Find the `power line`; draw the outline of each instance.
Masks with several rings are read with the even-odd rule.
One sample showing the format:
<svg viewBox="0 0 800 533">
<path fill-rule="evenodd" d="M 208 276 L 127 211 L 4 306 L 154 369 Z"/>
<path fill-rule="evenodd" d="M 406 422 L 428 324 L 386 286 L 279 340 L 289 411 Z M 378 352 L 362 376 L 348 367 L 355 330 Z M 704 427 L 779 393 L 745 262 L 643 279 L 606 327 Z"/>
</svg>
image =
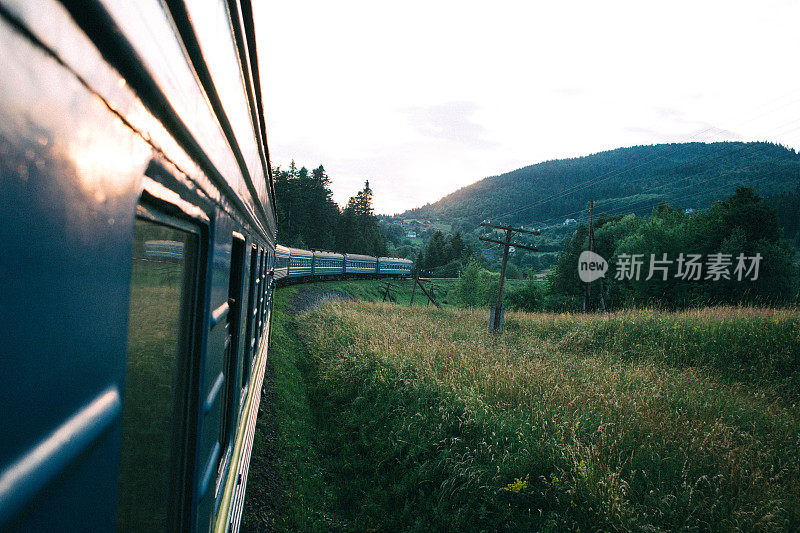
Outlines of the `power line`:
<svg viewBox="0 0 800 533">
<path fill-rule="evenodd" d="M 654 201 L 652 208 L 664 201 L 674 202 L 689 199 L 687 195 L 674 194 L 718 179 L 722 176 L 713 176 L 713 177 L 693 183 L 677 189 L 665 192 L 663 197 L 657 200 L 646 198 L 630 201 L 625 198 L 614 198 L 607 201 L 609 203 L 627 202 L 620 206 L 609 209 L 600 208 L 600 214 L 611 216 L 641 210 L 642 206 Z M 546 226 L 553 222 L 573 217 L 579 218 L 588 209 L 582 208 L 574 211 L 538 221 L 533 225 L 540 226 Z M 749 172 L 768 165 L 791 161 L 791 157 L 774 161 L 769 161 L 741 169 L 742 172 Z M 747 186 L 754 186 L 765 182 L 775 175 L 787 169 L 776 169 L 776 170 L 749 182 Z M 731 187 L 730 182 L 713 187 L 707 188 L 702 191 L 707 196 Z M 648 192 L 644 190 L 639 193 Z"/>
<path fill-rule="evenodd" d="M 696 164 L 700 165 L 725 158 L 741 152 L 751 151 L 748 155 L 753 155 L 770 147 L 768 143 L 750 142 L 727 153 L 714 156 L 715 154 L 699 156 L 689 161 L 680 164 L 672 169 L 674 173 L 683 168 Z M 567 192 L 557 194 L 525 207 L 516 211 L 518 212 L 552 200 L 565 196 Z M 641 194 L 657 187 L 664 187 L 665 183 L 657 183 L 636 193 Z M 690 179 L 694 176 L 690 175 L 670 182 L 677 183 Z M 569 216 L 563 215 L 549 218 L 544 220 L 552 220 Z M 723 165 L 719 164 L 703 169 L 707 171 Z M 800 121 L 799 119 L 784 124 L 783 127 L 793 124 Z M 795 127 L 781 133 L 786 133 L 800 129 L 800 127 Z M 641 182 L 649 176 L 643 176 L 635 182 Z M 703 183 L 710 180 L 705 180 L 698 183 Z M 578 190 L 587 188 L 581 186 Z M 717 178 L 715 177 L 709 179 L 712 180 Z M 582 209 L 575 212 L 582 212 Z M 535 223 L 542 223 L 540 220 Z M 744 171 L 749 170 L 745 167 Z"/>
<path fill-rule="evenodd" d="M 529 209 L 556 199 L 562 198 L 568 194 L 585 189 L 590 186 L 607 181 L 612 178 L 641 167 L 659 159 L 667 159 L 662 155 L 655 156 L 645 161 L 640 161 L 619 169 L 612 170 L 602 174 L 595 178 L 586 182 L 580 183 L 545 198 L 541 199 L 517 209 L 498 215 L 497 218 L 501 218 L 517 214 Z M 687 140 L 696 137 L 701 134 L 712 130 L 715 127 L 709 127 L 688 137 Z M 687 148 L 687 143 L 678 144 L 678 149 L 671 155 L 674 156 L 679 152 Z M 752 118 L 739 123 L 742 124 L 752 121 L 760 115 L 757 115 Z M 779 109 L 795 102 L 791 101 L 780 106 L 773 110 Z M 795 120 L 778 127 L 784 127 L 799 121 Z M 772 101 L 781 99 L 796 91 L 793 91 Z"/>
<path fill-rule="evenodd" d="M 682 187 L 666 191 L 664 191 L 663 195 L 674 197 L 676 192 L 681 191 L 720 179 L 726 176 L 715 175 L 703 180 L 699 180 Z M 767 165 L 793 161 L 791 157 L 787 157 L 780 159 L 761 163 L 742 168 L 737 171 L 744 173 L 751 172 Z M 717 187 L 707 188 L 703 193 L 716 191 L 730 187 L 730 184 L 721 184 Z M 637 194 L 645 193 L 653 190 L 657 187 L 664 187 L 665 184 L 662 183 L 643 190 Z M 648 199 L 641 199 L 628 204 L 622 208 L 629 207 L 638 203 L 650 201 Z M 625 201 L 625 198 L 616 198 L 608 200 L 610 202 Z M 680 181 L 684 181 L 693 176 L 686 177 L 672 182 L 673 184 Z M 766 176 L 772 176 L 785 169 L 779 169 Z M 763 181 L 763 176 L 754 181 L 756 182 Z"/>
</svg>

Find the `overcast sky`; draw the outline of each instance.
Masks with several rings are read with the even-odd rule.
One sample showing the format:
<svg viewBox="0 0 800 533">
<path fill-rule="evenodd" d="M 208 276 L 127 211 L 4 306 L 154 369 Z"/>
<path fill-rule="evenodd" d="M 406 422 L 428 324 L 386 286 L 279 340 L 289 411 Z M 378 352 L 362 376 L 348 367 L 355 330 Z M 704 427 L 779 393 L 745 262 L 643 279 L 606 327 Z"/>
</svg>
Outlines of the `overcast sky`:
<svg viewBox="0 0 800 533">
<path fill-rule="evenodd" d="M 771 140 L 800 150 L 800 0 L 703 1 L 480 1 L 255 1 L 268 136 L 272 165 L 287 167 L 292 159 L 310 168 L 323 164 L 332 180 L 334 199 L 342 205 L 369 179 L 377 213 L 395 213 L 433 201 L 479 179 L 545 160 L 583 155 L 617 147 L 678 141 Z"/>
</svg>

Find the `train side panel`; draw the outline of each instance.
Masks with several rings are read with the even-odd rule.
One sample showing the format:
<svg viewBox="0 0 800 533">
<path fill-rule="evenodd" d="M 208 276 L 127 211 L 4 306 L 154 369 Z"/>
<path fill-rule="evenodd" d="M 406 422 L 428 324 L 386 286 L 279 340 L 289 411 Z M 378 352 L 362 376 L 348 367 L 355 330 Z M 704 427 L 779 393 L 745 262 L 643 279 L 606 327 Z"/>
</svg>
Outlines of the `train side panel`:
<svg viewBox="0 0 800 533">
<path fill-rule="evenodd" d="M 397 276 L 406 276 L 410 275 L 413 267 L 413 263 L 411 260 L 399 258 L 382 257 L 378 258 L 379 272 L 382 275 Z"/>
<path fill-rule="evenodd" d="M 0 234 L 5 260 L 0 263 L 0 293 L 15 305 L 0 307 L 0 334 L 8 340 L 0 370 L 10 381 L 0 389 L 0 424 L 7 429 L 0 445 L 0 528 L 7 530 L 111 530 L 120 522 L 146 528 L 193 530 L 238 528 L 266 351 L 275 255 L 275 224 L 262 124 L 255 108 L 250 66 L 236 79 L 251 81 L 249 90 L 213 95 L 213 81 L 229 75 L 212 65 L 203 77 L 204 50 L 192 49 L 190 26 L 174 12 L 180 3 L 171 3 L 171 20 L 159 1 L 70 3 L 0 0 L 0 168 L 5 189 L 0 197 Z M 211 6 L 225 17 L 242 16 L 241 5 L 233 2 Z M 139 357 L 143 353 L 163 353 L 158 369 Z M 247 52 L 241 38 L 231 50 Z M 165 389 L 145 385 L 159 381 Z"/>
<path fill-rule="evenodd" d="M 330 252 L 318 251 L 313 251 L 313 276 L 334 276 L 342 273 L 344 255 Z"/>
<path fill-rule="evenodd" d="M 298 278 L 310 276 L 312 273 L 312 266 L 313 254 L 311 251 L 293 248 L 289 248 L 290 257 L 288 277 L 293 278 Z"/>
<path fill-rule="evenodd" d="M 347 253 L 345 257 L 345 274 L 377 274 L 377 259 L 378 258 L 359 254 L 351 254 Z"/>
<path fill-rule="evenodd" d="M 277 245 L 275 252 L 275 266 L 274 277 L 275 281 L 279 281 L 288 277 L 290 258 L 291 254 L 289 249 L 281 245 Z"/>
</svg>

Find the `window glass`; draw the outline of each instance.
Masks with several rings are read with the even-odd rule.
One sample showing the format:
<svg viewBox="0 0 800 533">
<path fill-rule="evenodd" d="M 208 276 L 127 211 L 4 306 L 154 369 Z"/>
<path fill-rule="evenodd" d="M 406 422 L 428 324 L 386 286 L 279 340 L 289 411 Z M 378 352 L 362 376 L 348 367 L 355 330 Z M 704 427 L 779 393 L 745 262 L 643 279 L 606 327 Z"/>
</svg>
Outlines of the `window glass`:
<svg viewBox="0 0 800 533">
<path fill-rule="evenodd" d="M 250 257 L 248 305 L 245 348 L 243 360 L 242 382 L 240 387 L 245 388 L 250 375 L 250 369 L 254 336 L 253 325 L 254 321 L 253 319 L 256 307 L 254 301 L 257 296 L 257 287 L 258 283 L 257 274 L 257 264 L 258 256 L 256 247 L 252 247 Z"/>
<path fill-rule="evenodd" d="M 118 511 L 118 527 L 119 531 L 169 529 L 175 528 L 182 496 L 182 474 L 188 413 L 189 347 L 190 312 L 196 267 L 197 238 L 195 234 L 138 218 L 135 223 L 134 250 L 131 279 L 128 345 L 123 403 L 121 454 Z"/>
<path fill-rule="evenodd" d="M 244 260 L 245 246 L 244 240 L 234 236 L 232 240 L 228 298 L 229 310 L 226 320 L 226 342 L 223 356 L 224 386 L 224 394 L 220 403 L 220 428 L 219 439 L 221 450 L 226 450 L 230 444 L 234 433 L 235 402 L 236 398 L 235 376 L 237 368 L 238 345 L 242 288 L 242 276 Z"/>
</svg>

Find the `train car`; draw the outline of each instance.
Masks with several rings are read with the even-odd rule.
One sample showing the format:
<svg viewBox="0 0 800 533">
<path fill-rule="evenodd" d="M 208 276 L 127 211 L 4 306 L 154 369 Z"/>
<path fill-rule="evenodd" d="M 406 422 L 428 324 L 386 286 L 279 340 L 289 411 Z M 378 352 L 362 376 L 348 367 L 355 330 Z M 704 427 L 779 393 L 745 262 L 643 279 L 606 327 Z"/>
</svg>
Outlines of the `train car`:
<svg viewBox="0 0 800 533">
<path fill-rule="evenodd" d="M 0 318 L 2 344 L 0 401 L 0 531 L 236 531 L 239 525 L 267 352 L 276 237 L 275 205 L 266 138 L 251 0 L 214 0 L 185 3 L 181 0 L 0 0 Z"/>
<path fill-rule="evenodd" d="M 289 248 L 290 257 L 289 262 L 289 266 L 287 274 L 287 278 L 305 278 L 312 275 L 312 268 L 313 254 L 311 251 L 294 248 Z"/>
<path fill-rule="evenodd" d="M 377 258 L 365 255 L 347 253 L 344 257 L 344 273 L 348 275 L 355 274 L 365 275 L 370 274 L 376 275 L 378 273 L 377 268 Z"/>
<path fill-rule="evenodd" d="M 275 259 L 274 272 L 273 276 L 275 281 L 282 281 L 288 278 L 290 259 L 291 254 L 290 249 L 281 245 L 277 245 L 275 252 Z"/>
<path fill-rule="evenodd" d="M 385 276 L 392 276 L 403 277 L 411 275 L 413 265 L 413 261 L 401 258 L 379 257 L 378 260 L 378 270 L 380 275 Z"/>
<path fill-rule="evenodd" d="M 343 274 L 344 255 L 342 254 L 317 250 L 313 252 L 312 274 L 315 276 L 329 277 Z"/>
</svg>

